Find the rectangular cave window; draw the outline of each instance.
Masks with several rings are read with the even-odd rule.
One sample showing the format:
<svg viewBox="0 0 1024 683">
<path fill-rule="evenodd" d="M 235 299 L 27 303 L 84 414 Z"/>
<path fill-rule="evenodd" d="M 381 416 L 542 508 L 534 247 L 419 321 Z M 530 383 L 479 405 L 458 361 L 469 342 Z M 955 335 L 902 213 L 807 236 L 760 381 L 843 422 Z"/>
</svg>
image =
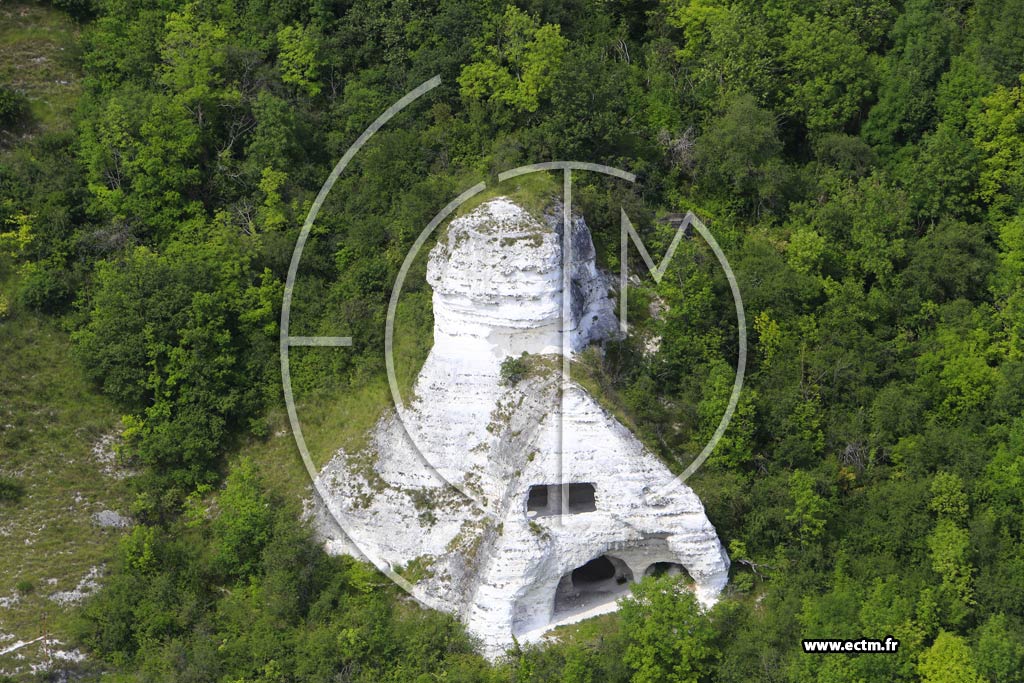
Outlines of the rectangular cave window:
<svg viewBox="0 0 1024 683">
<path fill-rule="evenodd" d="M 567 501 L 566 513 L 572 514 L 596 511 L 595 486 L 591 483 L 573 483 L 564 485 L 556 484 L 534 485 L 530 487 L 527 500 L 527 512 L 529 516 L 548 516 L 560 514 L 564 495 Z"/>
<path fill-rule="evenodd" d="M 536 512 L 544 514 L 548 506 L 548 488 L 546 485 L 530 486 L 527 504 L 527 512 Z"/>
<path fill-rule="evenodd" d="M 569 484 L 568 499 L 568 511 L 572 513 L 596 511 L 595 492 L 595 488 L 593 484 L 587 483 L 580 483 L 578 484 Z"/>
</svg>

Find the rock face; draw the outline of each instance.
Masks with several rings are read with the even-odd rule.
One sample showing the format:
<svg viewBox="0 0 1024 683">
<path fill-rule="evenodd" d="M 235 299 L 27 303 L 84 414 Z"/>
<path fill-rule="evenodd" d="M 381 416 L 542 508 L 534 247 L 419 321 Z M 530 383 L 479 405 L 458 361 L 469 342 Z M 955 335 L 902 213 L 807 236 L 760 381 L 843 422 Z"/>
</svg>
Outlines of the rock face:
<svg viewBox="0 0 1024 683">
<path fill-rule="evenodd" d="M 415 585 L 415 597 L 432 606 L 458 614 L 493 657 L 518 640 L 535 640 L 553 626 L 613 610 L 630 583 L 652 572 L 686 572 L 697 597 L 705 606 L 713 603 L 727 580 L 729 560 L 695 493 L 682 484 L 653 500 L 651 494 L 673 479 L 668 469 L 582 387 L 562 379 L 562 228 L 560 215 L 537 218 L 507 198 L 497 198 L 454 221 L 429 256 L 427 279 L 433 289 L 434 345 L 418 377 L 409 406 L 380 420 L 370 437 L 371 446 L 359 453 L 338 452 L 320 474 L 317 486 L 329 511 L 345 530 L 327 534 L 327 548 L 389 564 Z M 575 219 L 571 227 L 571 319 L 564 325 L 572 352 L 616 333 L 617 323 L 605 278 L 597 271 L 589 229 L 581 219 Z M 527 373 L 511 387 L 500 382 L 502 361 L 526 353 Z"/>
</svg>

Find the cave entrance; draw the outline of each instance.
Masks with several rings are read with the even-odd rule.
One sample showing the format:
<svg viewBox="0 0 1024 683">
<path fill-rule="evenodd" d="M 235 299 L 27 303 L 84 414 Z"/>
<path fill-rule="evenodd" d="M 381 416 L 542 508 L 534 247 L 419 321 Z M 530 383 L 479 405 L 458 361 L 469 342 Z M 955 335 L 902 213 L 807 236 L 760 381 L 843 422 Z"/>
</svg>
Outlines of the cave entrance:
<svg viewBox="0 0 1024 683">
<path fill-rule="evenodd" d="M 622 595 L 629 592 L 629 585 L 635 578 L 627 565 L 619 558 L 608 555 L 602 555 L 562 576 L 555 593 L 553 622 L 559 621 L 584 615 L 589 612 L 602 613 Z"/>
<path fill-rule="evenodd" d="M 682 564 L 671 562 L 656 562 L 649 565 L 645 571 L 644 576 L 652 576 L 657 577 L 666 575 L 671 576 L 682 576 L 687 583 L 693 583 L 692 579 Z"/>
<path fill-rule="evenodd" d="M 527 502 L 527 513 L 531 516 L 549 516 L 561 514 L 564 496 L 567 505 L 566 510 L 567 514 L 575 514 L 596 511 L 596 491 L 593 483 L 571 483 L 569 484 L 544 484 L 531 486 L 528 493 Z"/>
<path fill-rule="evenodd" d="M 616 577 L 616 567 L 607 556 L 600 556 L 575 569 L 571 573 L 571 581 L 574 586 L 578 587 L 590 584 L 597 584 Z"/>
<path fill-rule="evenodd" d="M 549 498 L 547 485 L 536 485 L 530 487 L 528 496 L 527 507 L 527 512 L 535 512 L 539 514 L 547 514 L 548 504 Z"/>
</svg>

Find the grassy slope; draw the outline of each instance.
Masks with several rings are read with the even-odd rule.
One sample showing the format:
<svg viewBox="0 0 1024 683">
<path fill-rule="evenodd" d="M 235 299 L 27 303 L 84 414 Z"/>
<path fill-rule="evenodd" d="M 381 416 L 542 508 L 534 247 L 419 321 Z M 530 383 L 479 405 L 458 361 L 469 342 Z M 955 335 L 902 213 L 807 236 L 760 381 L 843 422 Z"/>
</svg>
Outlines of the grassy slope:
<svg viewBox="0 0 1024 683">
<path fill-rule="evenodd" d="M 17 636 L 0 643 L 0 652 L 14 640 L 31 640 L 47 632 L 64 641 L 71 608 L 52 599 L 56 592 L 74 590 L 94 567 L 100 567 L 112 558 L 121 530 L 96 526 L 91 515 L 107 508 L 125 513 L 129 502 L 128 481 L 107 474 L 92 450 L 102 437 L 116 432 L 118 420 L 116 409 L 95 393 L 69 356 L 70 344 L 67 335 L 51 322 L 16 310 L 12 316 L 0 323 L 0 461 L 0 476 L 12 477 L 25 489 L 21 500 L 0 502 L 0 597 L 14 603 L 0 609 L 0 633 Z M 46 658 L 40 647 L 30 647 L 19 651 L 30 662 Z M 26 664 L 0 655 L 0 670 Z"/>
<path fill-rule="evenodd" d="M 71 113 L 80 92 L 80 73 L 76 63 L 79 29 L 66 15 L 42 4 L 18 2 L 12 3 L 0 2 L 0 83 L 12 87 L 27 97 L 31 107 L 31 122 L 15 133 L 0 133 L 0 144 L 9 145 L 21 135 L 31 134 L 34 130 L 56 130 L 71 126 Z"/>
<path fill-rule="evenodd" d="M 122 532 L 93 524 L 92 514 L 109 509 L 125 513 L 129 503 L 128 481 L 111 476 L 111 466 L 98 461 L 93 450 L 100 438 L 118 430 L 118 411 L 92 389 L 70 357 L 69 337 L 54 321 L 13 307 L 6 317 L 0 317 L 0 476 L 14 479 L 25 491 L 18 502 L 0 501 L 0 653 L 19 640 L 30 641 L 46 633 L 59 640 L 67 641 L 72 606 L 51 599 L 55 593 L 74 590 L 93 568 L 111 560 Z M 0 150 L 40 132 L 64 129 L 71 125 L 71 112 L 78 95 L 80 75 L 75 60 L 79 28 L 63 14 L 39 3 L 0 3 L 0 82 L 21 92 L 31 101 L 31 119 L 14 132 L 0 133 Z M 40 642 L 0 657 L 0 672 L 26 671 L 30 666 L 47 662 L 48 656 Z M 14 302 L 12 274 L 0 264 L 0 293 Z"/>
</svg>

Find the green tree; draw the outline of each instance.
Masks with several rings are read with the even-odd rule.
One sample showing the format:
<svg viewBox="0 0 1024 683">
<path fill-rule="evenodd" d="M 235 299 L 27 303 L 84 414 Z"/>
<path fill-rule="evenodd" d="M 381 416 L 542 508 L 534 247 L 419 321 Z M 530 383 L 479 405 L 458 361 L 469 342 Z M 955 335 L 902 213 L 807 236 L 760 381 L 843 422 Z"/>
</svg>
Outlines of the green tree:
<svg viewBox="0 0 1024 683">
<path fill-rule="evenodd" d="M 568 42 L 561 34 L 559 25 L 541 24 L 537 18 L 509 4 L 503 14 L 487 23 L 481 37 L 476 44 L 475 61 L 463 68 L 458 80 L 464 97 L 509 107 L 514 111 L 533 112 L 537 110 L 541 100 L 550 90 Z"/>
<path fill-rule="evenodd" d="M 779 197 L 786 170 L 778 156 L 783 148 L 777 134 L 776 122 L 772 113 L 758 106 L 755 99 L 748 94 L 731 98 L 720 115 L 710 122 L 696 142 L 695 153 L 697 184 L 710 193 L 725 193 L 731 196 L 744 198 L 756 212 L 768 207 Z"/>
<path fill-rule="evenodd" d="M 875 84 L 875 57 L 869 54 L 862 40 L 845 26 L 823 15 L 810 19 L 800 16 L 794 17 L 786 43 L 785 63 L 793 73 L 792 92 L 786 103 L 787 110 L 805 121 L 808 130 L 813 133 L 842 130 L 856 118 L 866 101 L 872 96 Z"/>
<path fill-rule="evenodd" d="M 967 606 L 973 602 L 973 581 L 974 569 L 969 561 L 970 543 L 968 531 L 949 519 L 940 519 L 927 540 L 933 569 L 942 578 L 943 586 L 950 590 L 954 598 L 959 601 L 958 606 Z"/>
<path fill-rule="evenodd" d="M 970 649 L 962 638 L 946 631 L 942 631 L 929 649 L 922 654 L 918 666 L 918 672 L 923 683 L 983 683 L 984 679 L 977 672 Z"/>
<path fill-rule="evenodd" d="M 754 4 L 723 2 L 719 0 L 666 0 L 663 4 L 667 23 L 679 29 L 682 35 L 676 43 L 673 65 L 678 72 L 687 73 L 676 93 L 676 97 L 683 96 L 688 104 L 702 109 L 701 99 L 715 100 L 719 97 L 749 93 L 761 102 L 778 100 L 779 81 L 773 75 L 780 66 L 779 42 L 780 24 L 776 15 Z"/>
<path fill-rule="evenodd" d="M 899 144 L 916 139 L 927 127 L 935 113 L 934 102 L 936 84 L 948 65 L 955 28 L 954 17 L 924 0 L 913 0 L 905 5 L 890 34 L 894 44 L 879 64 L 878 102 L 872 107 L 863 131 L 864 138 L 891 151 Z"/>
<path fill-rule="evenodd" d="M 801 470 L 796 470 L 790 476 L 790 494 L 795 502 L 791 513 L 787 516 L 787 520 L 793 527 L 793 536 L 803 545 L 812 545 L 823 535 L 827 519 L 828 502 L 815 491 L 815 482 L 811 475 Z"/>
<path fill-rule="evenodd" d="M 187 485 L 210 480 L 218 448 L 262 406 L 261 380 L 273 343 L 275 312 L 281 284 L 265 272 L 259 276 L 249 269 L 250 246 L 229 233 L 220 220 L 208 233 L 210 242 L 172 244 L 163 255 L 139 246 L 120 261 L 102 263 L 97 270 L 97 288 L 89 304 L 86 323 L 74 333 L 75 350 L 88 374 L 126 409 L 125 448 L 177 483 Z"/>
<path fill-rule="evenodd" d="M 937 513 L 940 518 L 945 518 L 958 523 L 965 523 L 969 511 L 967 495 L 964 491 L 962 479 L 956 473 L 946 472 L 940 472 L 935 475 L 930 488 L 932 497 L 929 505 L 930 509 Z"/>
<path fill-rule="evenodd" d="M 190 2 L 179 11 L 169 13 L 166 23 L 166 34 L 160 49 L 162 63 L 159 73 L 161 82 L 172 92 L 177 103 L 188 110 L 199 128 L 203 128 L 211 117 L 217 117 L 216 106 L 238 101 L 239 93 L 223 78 L 227 61 L 228 31 L 223 24 L 205 15 L 203 6 L 197 2 Z"/>
<path fill-rule="evenodd" d="M 319 80 L 320 71 L 322 64 L 319 55 L 321 39 L 318 29 L 311 25 L 303 26 L 293 24 L 281 28 L 276 35 L 279 48 L 278 62 L 283 83 L 294 86 L 311 97 L 318 95 L 322 89 Z"/>
<path fill-rule="evenodd" d="M 136 233 L 147 238 L 165 239 L 184 223 L 197 220 L 202 207 L 194 198 L 201 179 L 199 155 L 202 140 L 197 118 L 167 95 L 140 92 L 129 88 L 89 107 L 95 106 L 93 124 L 82 131 L 80 142 L 92 199 L 89 206 L 98 218 L 132 226 Z"/>
<path fill-rule="evenodd" d="M 1018 359 L 1024 357 L 1024 211 L 1000 225 L 999 231 L 999 250 L 996 269 L 992 279 L 992 290 L 996 298 L 1006 346 L 1006 355 L 1010 358 Z"/>
<path fill-rule="evenodd" d="M 1024 127 L 1024 103 L 1021 86 L 1011 88 L 999 86 L 995 91 L 982 100 L 982 108 L 972 117 L 970 124 L 975 144 L 982 154 L 978 193 L 981 199 L 991 206 L 995 218 L 1014 214 L 1024 199 L 1024 136 L 1021 132 Z"/>
<path fill-rule="evenodd" d="M 232 470 L 226 480 L 224 490 L 218 497 L 218 511 L 213 530 L 219 540 L 219 558 L 229 575 L 247 576 L 255 570 L 260 559 L 260 553 L 270 537 L 274 513 L 268 500 L 264 497 L 258 473 L 251 459 L 243 458 Z"/>
<path fill-rule="evenodd" d="M 0 126 L 7 127 L 19 121 L 28 112 L 28 101 L 22 94 L 7 86 L 0 86 Z"/>
<path fill-rule="evenodd" d="M 702 613 L 692 593 L 676 579 L 666 576 L 644 580 L 633 587 L 633 596 L 623 601 L 620 611 L 623 629 L 629 637 L 623 660 L 633 670 L 632 683 L 693 683 L 704 680 L 709 665 L 718 654 L 712 645 L 714 630 L 706 615 Z"/>
<path fill-rule="evenodd" d="M 991 615 L 978 630 L 978 639 L 974 649 L 974 660 L 979 671 L 991 683 L 1019 683 L 1024 680 L 1024 643 L 1019 626 L 1004 613 Z"/>
</svg>

